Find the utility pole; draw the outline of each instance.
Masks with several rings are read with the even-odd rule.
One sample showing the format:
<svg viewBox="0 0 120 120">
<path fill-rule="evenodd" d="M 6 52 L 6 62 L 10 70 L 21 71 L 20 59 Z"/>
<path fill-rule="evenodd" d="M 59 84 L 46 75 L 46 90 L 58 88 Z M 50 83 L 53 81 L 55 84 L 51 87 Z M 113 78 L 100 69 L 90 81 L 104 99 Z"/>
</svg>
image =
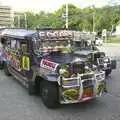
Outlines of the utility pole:
<svg viewBox="0 0 120 120">
<path fill-rule="evenodd" d="M 25 12 L 24 17 L 25 23 L 25 27 L 27 30 L 27 17 Z"/>
<path fill-rule="evenodd" d="M 66 16 L 65 14 L 66 18 L 65 16 L 66 20 L 66 29 L 68 29 L 68 5 L 66 1 Z"/>
</svg>

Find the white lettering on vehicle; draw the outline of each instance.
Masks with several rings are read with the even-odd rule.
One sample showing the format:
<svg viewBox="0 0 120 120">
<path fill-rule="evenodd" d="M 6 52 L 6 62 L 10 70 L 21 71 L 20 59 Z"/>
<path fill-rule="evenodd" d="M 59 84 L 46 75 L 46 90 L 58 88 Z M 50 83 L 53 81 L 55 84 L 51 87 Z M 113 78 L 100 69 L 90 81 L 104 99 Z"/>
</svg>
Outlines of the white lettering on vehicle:
<svg viewBox="0 0 120 120">
<path fill-rule="evenodd" d="M 57 63 L 53 62 L 43 59 L 42 59 L 40 64 L 40 68 L 41 67 L 54 71 L 55 71 L 58 65 Z"/>
</svg>

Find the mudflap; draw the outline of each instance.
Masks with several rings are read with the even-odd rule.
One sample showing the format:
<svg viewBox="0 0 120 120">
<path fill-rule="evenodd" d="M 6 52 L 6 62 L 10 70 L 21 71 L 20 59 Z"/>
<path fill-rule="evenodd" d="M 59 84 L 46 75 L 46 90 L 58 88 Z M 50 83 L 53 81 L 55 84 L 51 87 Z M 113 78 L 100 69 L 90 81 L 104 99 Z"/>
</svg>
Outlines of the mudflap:
<svg viewBox="0 0 120 120">
<path fill-rule="evenodd" d="M 117 65 L 117 61 L 115 60 L 111 60 L 111 67 L 112 69 L 116 69 Z"/>
</svg>

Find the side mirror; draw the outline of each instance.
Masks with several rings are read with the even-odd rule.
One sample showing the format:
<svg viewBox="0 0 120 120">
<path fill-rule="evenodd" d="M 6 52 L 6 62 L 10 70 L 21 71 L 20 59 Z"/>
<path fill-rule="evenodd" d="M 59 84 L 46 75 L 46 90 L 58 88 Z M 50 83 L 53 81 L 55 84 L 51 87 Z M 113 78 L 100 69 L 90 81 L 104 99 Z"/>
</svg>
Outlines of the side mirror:
<svg viewBox="0 0 120 120">
<path fill-rule="evenodd" d="M 117 61 L 115 60 L 111 60 L 111 67 L 112 69 L 116 69 L 117 65 Z"/>
</svg>

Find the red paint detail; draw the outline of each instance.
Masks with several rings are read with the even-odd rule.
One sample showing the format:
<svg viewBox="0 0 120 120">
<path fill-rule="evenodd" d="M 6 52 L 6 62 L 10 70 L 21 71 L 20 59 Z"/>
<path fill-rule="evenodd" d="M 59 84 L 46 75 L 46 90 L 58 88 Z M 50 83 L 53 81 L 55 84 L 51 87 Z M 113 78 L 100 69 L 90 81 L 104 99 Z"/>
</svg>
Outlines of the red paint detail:
<svg viewBox="0 0 120 120">
<path fill-rule="evenodd" d="M 42 63 L 44 65 L 50 67 L 54 69 L 56 67 L 56 63 L 46 60 L 43 60 Z"/>
<path fill-rule="evenodd" d="M 93 95 L 93 90 L 88 88 L 89 89 L 84 90 L 82 97 L 83 98 L 89 97 L 93 97 L 94 93 Z"/>
</svg>

